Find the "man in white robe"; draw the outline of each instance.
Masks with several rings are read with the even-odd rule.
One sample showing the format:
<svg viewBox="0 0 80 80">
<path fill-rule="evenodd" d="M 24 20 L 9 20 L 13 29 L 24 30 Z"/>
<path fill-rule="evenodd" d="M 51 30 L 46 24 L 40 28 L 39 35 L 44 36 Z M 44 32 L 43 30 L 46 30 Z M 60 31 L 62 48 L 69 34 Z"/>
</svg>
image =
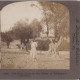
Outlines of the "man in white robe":
<svg viewBox="0 0 80 80">
<path fill-rule="evenodd" d="M 36 51 L 37 45 L 37 41 L 36 43 L 33 39 L 33 41 L 31 41 L 31 47 L 30 56 L 33 58 L 34 62 L 37 58 L 37 49 Z"/>
</svg>

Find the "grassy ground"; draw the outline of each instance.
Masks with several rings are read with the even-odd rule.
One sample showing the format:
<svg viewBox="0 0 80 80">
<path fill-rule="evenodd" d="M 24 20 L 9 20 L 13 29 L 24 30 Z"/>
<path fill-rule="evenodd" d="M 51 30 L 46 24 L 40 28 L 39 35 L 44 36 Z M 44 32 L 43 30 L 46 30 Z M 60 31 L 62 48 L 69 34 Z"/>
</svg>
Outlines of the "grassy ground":
<svg viewBox="0 0 80 80">
<path fill-rule="evenodd" d="M 32 58 L 30 57 L 30 53 L 25 51 L 23 51 L 19 49 L 15 48 L 17 49 L 11 49 L 3 48 L 5 49 L 2 48 L 1 50 L 2 54 L 1 55 L 2 59 L 1 66 L 2 69 L 69 69 L 70 67 L 70 56 L 68 55 L 70 55 L 69 51 L 59 51 L 59 56 L 51 56 L 47 54 L 49 54 L 48 51 L 38 51 L 37 59 L 38 60 L 34 62 Z"/>
<path fill-rule="evenodd" d="M 30 52 L 27 52 L 23 50 L 18 49 L 18 46 L 17 48 L 16 44 L 20 44 L 20 41 L 18 40 L 14 41 L 10 44 L 10 49 L 7 49 L 6 43 L 2 42 L 1 45 L 1 68 L 4 69 L 69 69 L 70 67 L 70 55 L 69 51 L 59 51 L 59 56 L 56 56 L 56 57 L 48 55 L 50 53 L 47 51 L 40 51 L 36 52 L 38 53 L 37 57 L 37 61 L 34 62 L 32 58 L 30 56 Z"/>
</svg>

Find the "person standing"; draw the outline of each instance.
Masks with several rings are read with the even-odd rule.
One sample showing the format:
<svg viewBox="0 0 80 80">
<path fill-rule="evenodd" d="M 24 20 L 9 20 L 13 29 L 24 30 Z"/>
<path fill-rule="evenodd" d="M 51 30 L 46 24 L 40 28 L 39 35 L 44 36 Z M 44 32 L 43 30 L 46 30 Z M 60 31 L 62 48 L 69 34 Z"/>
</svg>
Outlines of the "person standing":
<svg viewBox="0 0 80 80">
<path fill-rule="evenodd" d="M 54 45 L 52 40 L 49 41 L 51 41 L 49 45 L 49 55 L 52 55 L 54 52 L 54 46 L 52 45 Z"/>
<path fill-rule="evenodd" d="M 37 49 L 36 51 L 37 46 L 38 46 L 36 41 L 34 40 L 32 40 L 31 43 L 31 48 L 30 55 L 33 59 L 34 61 L 37 60 Z"/>
<path fill-rule="evenodd" d="M 58 49 L 58 46 L 56 42 L 54 42 L 56 41 L 51 39 L 50 41 L 52 42 L 49 44 L 49 54 L 53 56 L 57 56 L 55 55 L 58 54 L 57 47 Z"/>
</svg>

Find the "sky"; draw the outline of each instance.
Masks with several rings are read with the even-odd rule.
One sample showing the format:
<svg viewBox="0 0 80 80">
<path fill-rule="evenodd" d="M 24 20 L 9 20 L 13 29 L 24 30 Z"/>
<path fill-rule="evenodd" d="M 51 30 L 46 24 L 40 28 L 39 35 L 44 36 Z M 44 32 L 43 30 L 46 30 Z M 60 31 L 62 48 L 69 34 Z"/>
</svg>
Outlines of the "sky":
<svg viewBox="0 0 80 80">
<path fill-rule="evenodd" d="M 40 8 L 34 7 L 36 6 L 31 7 L 31 4 L 35 4 L 39 7 L 41 8 L 41 7 L 37 1 L 32 2 L 34 1 L 28 1 L 26 2 L 18 2 L 10 4 L 4 7 L 1 12 L 1 31 L 3 32 L 8 31 L 13 27 L 16 22 L 22 20 L 26 20 L 26 22 L 31 23 L 35 18 L 38 19 L 39 22 L 42 18 L 42 10 L 38 9 Z"/>
<path fill-rule="evenodd" d="M 42 15 L 43 11 L 41 5 L 37 2 L 39 1 L 23 1 L 25 2 L 20 2 L 12 3 L 4 7 L 1 11 L 1 32 L 3 32 L 8 31 L 12 29 L 13 26 L 14 28 L 15 23 L 19 21 L 27 21 L 25 22 L 30 24 L 35 18 L 38 19 L 39 22 L 43 17 L 43 13 Z M 44 30 L 46 33 L 47 30 L 46 25 L 43 25 Z M 32 8 L 32 4 L 35 4 L 36 6 L 33 6 Z M 51 31 L 51 34 L 55 33 L 53 32 L 55 31 Z M 38 6 L 40 8 L 35 7 Z"/>
</svg>

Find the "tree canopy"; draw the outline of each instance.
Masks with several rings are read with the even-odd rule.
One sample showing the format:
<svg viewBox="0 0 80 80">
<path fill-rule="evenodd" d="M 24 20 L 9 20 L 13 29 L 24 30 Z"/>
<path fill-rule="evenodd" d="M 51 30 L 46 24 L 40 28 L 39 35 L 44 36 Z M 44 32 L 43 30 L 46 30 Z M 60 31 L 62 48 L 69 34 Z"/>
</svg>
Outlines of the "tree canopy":
<svg viewBox="0 0 80 80">
<path fill-rule="evenodd" d="M 10 42 L 14 41 L 13 40 L 12 36 L 11 35 L 11 31 L 7 32 L 1 32 L 1 39 L 2 41 L 7 43 L 7 47 L 9 48 Z"/>
<path fill-rule="evenodd" d="M 13 26 L 12 30 L 15 35 L 18 39 L 27 39 L 34 38 L 38 37 L 40 32 L 41 28 L 40 22 L 36 19 L 34 19 L 29 25 L 27 22 L 23 21 L 19 21 Z"/>
<path fill-rule="evenodd" d="M 46 23 L 47 29 L 47 33 L 49 33 L 49 28 L 51 27 L 56 30 L 54 30 L 55 32 L 55 37 L 56 39 L 58 35 L 65 37 L 69 36 L 69 12 L 67 8 L 63 5 L 58 3 L 44 2 L 40 2 L 42 1 L 39 2 L 42 7 L 44 17 L 43 18 L 43 22 Z M 51 25 L 52 23 L 52 27 Z"/>
</svg>

